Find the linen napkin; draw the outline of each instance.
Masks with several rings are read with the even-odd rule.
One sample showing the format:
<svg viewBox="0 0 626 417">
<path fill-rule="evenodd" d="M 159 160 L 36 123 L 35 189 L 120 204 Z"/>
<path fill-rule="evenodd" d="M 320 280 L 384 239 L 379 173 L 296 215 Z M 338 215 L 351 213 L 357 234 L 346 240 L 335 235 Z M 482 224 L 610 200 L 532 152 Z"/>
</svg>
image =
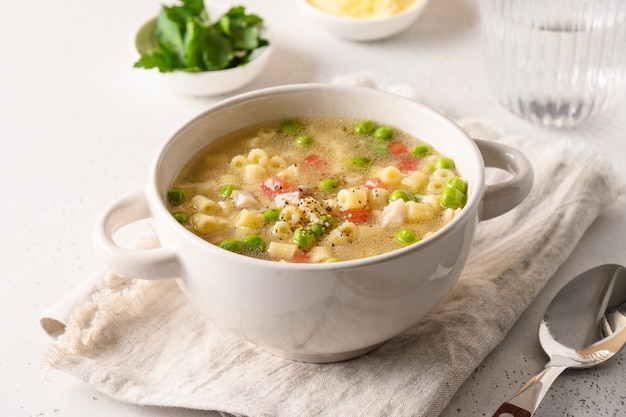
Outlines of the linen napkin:
<svg viewBox="0 0 626 417">
<path fill-rule="evenodd" d="M 542 145 L 499 132 L 483 121 L 462 118 L 458 122 L 473 137 L 499 141 L 520 149 L 531 159 L 535 172 L 535 185 L 529 197 L 518 207 L 505 215 L 480 223 L 467 264 L 458 283 L 444 302 L 421 322 L 370 353 L 352 360 L 333 364 L 311 364 L 294 362 L 276 357 L 215 327 L 196 310 L 179 290 L 174 281 L 149 281 L 135 280 L 108 272 L 97 273 L 80 288 L 53 306 L 41 319 L 41 325 L 54 340 L 43 358 L 49 367 L 69 373 L 93 388 L 115 399 L 136 404 L 214 410 L 226 415 L 253 417 L 272 416 L 406 416 L 433 417 L 438 415 L 458 388 L 491 350 L 497 346 L 517 319 L 571 252 L 585 231 L 603 209 L 625 191 L 608 159 L 588 147 L 563 141 Z M 158 244 L 152 232 L 142 229 L 139 247 L 150 247 Z M 348 77 L 335 81 L 380 87 L 368 77 Z M 414 94 L 409 86 L 396 85 L 385 88 L 408 97 Z M 489 170 L 488 177 L 491 182 L 500 173 Z"/>
</svg>

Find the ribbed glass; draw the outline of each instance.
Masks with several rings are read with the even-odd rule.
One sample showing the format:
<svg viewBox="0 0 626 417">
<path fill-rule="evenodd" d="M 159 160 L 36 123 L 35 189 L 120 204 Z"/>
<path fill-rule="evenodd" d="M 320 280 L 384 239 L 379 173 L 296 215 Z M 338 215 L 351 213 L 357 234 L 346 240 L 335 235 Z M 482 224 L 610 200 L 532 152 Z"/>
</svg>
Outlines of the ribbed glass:
<svg viewBox="0 0 626 417">
<path fill-rule="evenodd" d="M 575 126 L 607 108 L 621 96 L 626 88 L 626 0 L 480 0 L 480 5 L 486 76 L 496 97 L 507 109 L 524 118 L 546 126 L 563 127 Z"/>
</svg>

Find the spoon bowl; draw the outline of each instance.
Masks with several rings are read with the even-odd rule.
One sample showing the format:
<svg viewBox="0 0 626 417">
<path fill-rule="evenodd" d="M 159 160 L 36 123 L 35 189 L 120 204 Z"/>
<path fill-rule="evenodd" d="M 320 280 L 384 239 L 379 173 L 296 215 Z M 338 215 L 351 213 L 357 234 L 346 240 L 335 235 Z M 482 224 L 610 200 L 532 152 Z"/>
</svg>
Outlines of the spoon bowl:
<svg viewBox="0 0 626 417">
<path fill-rule="evenodd" d="M 566 284 L 557 294 L 550 304 L 539 326 L 539 340 L 542 347 L 549 357 L 549 361 L 541 371 L 534 376 L 512 397 L 500 406 L 493 417 L 530 417 L 535 411 L 554 380 L 567 368 L 585 368 L 599 365 L 614 356 L 626 343 L 626 268 L 620 265 L 608 264 L 593 268 L 579 275 Z"/>
</svg>

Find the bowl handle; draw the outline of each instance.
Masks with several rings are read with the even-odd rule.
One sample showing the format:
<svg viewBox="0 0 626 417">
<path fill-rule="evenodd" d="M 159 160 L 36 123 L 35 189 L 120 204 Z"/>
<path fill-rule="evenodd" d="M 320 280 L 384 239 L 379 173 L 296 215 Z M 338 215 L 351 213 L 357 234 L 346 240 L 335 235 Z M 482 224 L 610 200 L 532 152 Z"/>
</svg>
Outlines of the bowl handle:
<svg viewBox="0 0 626 417">
<path fill-rule="evenodd" d="M 114 233 L 124 226 L 136 221 L 151 217 L 144 188 L 126 194 L 115 200 L 100 216 L 95 224 L 93 236 L 95 250 L 107 268 L 115 272 L 135 278 L 148 279 L 152 280 L 177 278 L 181 276 L 181 264 L 175 252 L 165 247 L 160 247 L 146 250 L 128 249 L 117 244 L 113 238 Z"/>
<path fill-rule="evenodd" d="M 485 167 L 500 168 L 513 174 L 512 178 L 499 183 L 487 185 L 483 200 L 483 205 L 479 212 L 479 220 L 487 220 L 502 215 L 520 204 L 527 196 L 532 188 L 534 177 L 533 168 L 525 155 L 516 149 L 500 143 L 478 139 L 474 139 L 484 159 Z"/>
</svg>

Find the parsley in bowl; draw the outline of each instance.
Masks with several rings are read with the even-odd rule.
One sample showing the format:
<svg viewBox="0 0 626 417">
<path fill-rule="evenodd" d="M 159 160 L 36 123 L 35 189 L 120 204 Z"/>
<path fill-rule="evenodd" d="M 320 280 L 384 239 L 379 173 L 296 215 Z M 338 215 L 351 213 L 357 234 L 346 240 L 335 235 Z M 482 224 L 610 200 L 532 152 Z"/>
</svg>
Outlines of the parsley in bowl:
<svg viewBox="0 0 626 417">
<path fill-rule="evenodd" d="M 179 5 L 163 6 L 159 14 L 142 25 L 133 37 L 133 48 L 138 57 L 133 67 L 151 70 L 170 89 L 183 94 L 201 96 L 222 94 L 238 89 L 256 78 L 265 67 L 271 54 L 271 49 L 267 28 L 262 18 L 255 14 L 248 13 L 243 5 L 227 9 L 209 4 L 207 8 L 202 0 L 181 0 Z"/>
</svg>

